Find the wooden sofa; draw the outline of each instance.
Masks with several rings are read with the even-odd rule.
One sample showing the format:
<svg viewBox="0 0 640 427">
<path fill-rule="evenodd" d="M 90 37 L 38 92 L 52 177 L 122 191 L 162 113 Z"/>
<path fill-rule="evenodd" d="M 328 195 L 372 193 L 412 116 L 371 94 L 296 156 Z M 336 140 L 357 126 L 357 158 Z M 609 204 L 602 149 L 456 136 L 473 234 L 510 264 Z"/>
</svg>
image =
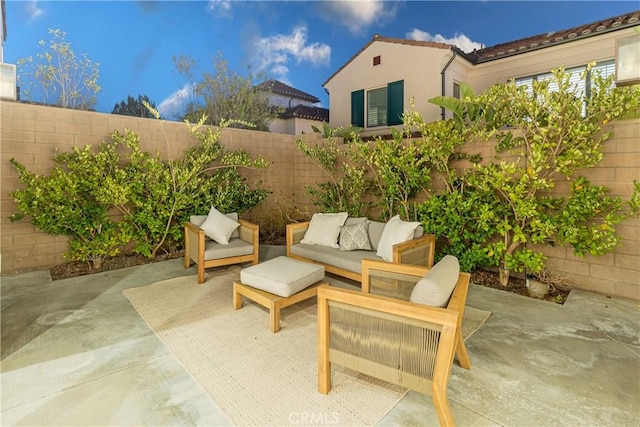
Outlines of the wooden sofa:
<svg viewBox="0 0 640 427">
<path fill-rule="evenodd" d="M 326 271 L 358 282 L 361 281 L 362 260 L 366 259 L 377 260 L 382 260 L 376 253 L 377 243 L 380 239 L 385 223 L 370 221 L 369 226 L 369 235 L 373 249 L 369 251 L 362 251 L 340 252 L 340 249 L 313 245 L 306 245 L 301 242 L 309 226 L 310 222 L 291 224 L 286 225 L 286 256 L 308 262 L 316 263 L 324 266 Z M 422 227 L 418 227 L 415 239 L 393 246 L 393 255 L 392 262 L 430 267 L 433 265 L 435 250 L 435 234 L 423 234 Z M 346 219 L 348 224 L 351 219 Z"/>
</svg>

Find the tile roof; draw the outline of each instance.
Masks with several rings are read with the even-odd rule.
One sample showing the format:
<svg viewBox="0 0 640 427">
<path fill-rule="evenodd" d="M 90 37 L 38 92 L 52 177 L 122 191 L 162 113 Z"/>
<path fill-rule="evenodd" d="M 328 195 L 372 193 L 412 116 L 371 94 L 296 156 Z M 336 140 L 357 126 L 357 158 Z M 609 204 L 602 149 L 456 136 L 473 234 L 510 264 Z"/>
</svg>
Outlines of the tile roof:
<svg viewBox="0 0 640 427">
<path fill-rule="evenodd" d="M 554 31 L 496 45 L 471 52 L 461 54 L 466 58 L 475 64 L 487 62 L 536 50 L 598 35 L 640 25 L 640 9 L 632 12 L 583 25 L 558 31 Z"/>
<path fill-rule="evenodd" d="M 320 102 L 320 99 L 312 95 L 287 85 L 279 81 L 275 80 L 268 80 L 256 86 L 256 88 L 268 91 L 276 94 L 293 97 L 294 98 L 307 101 L 314 103 Z"/>
<path fill-rule="evenodd" d="M 295 107 L 287 108 L 284 113 L 279 117 L 283 119 L 294 118 L 301 118 L 329 122 L 329 110 L 321 107 L 316 107 L 303 105 L 299 105 Z"/>
<path fill-rule="evenodd" d="M 330 76 L 321 86 L 324 86 L 375 41 L 379 41 L 398 44 L 456 50 L 458 54 L 473 64 L 478 64 L 569 42 L 640 25 L 640 9 L 622 15 L 583 25 L 563 30 L 550 32 L 500 44 L 466 53 L 452 44 L 430 42 L 380 36 L 376 35 L 354 55 Z"/>
</svg>

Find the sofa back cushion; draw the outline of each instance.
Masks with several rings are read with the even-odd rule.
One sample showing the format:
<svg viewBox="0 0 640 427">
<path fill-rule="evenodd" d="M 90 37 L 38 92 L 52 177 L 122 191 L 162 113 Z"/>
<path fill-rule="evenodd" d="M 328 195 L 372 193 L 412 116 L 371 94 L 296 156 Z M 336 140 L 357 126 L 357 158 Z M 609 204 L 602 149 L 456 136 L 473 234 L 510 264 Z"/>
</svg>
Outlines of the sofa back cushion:
<svg viewBox="0 0 640 427">
<path fill-rule="evenodd" d="M 380 240 L 386 224 L 385 222 L 371 221 L 369 223 L 369 236 L 371 247 L 373 251 L 377 251 Z M 414 239 L 424 236 L 424 229 L 420 224 L 416 229 L 414 233 Z"/>
<path fill-rule="evenodd" d="M 299 243 L 323 246 L 339 249 L 338 240 L 340 228 L 344 224 L 348 217 L 347 212 L 342 212 L 340 213 L 317 213 L 313 214 L 312 218 L 303 238 Z"/>
<path fill-rule="evenodd" d="M 379 242 L 386 223 L 382 222 L 374 221 L 370 221 L 369 224 L 369 230 L 368 228 L 370 242 L 371 244 L 372 250 L 377 251 Z"/>
</svg>

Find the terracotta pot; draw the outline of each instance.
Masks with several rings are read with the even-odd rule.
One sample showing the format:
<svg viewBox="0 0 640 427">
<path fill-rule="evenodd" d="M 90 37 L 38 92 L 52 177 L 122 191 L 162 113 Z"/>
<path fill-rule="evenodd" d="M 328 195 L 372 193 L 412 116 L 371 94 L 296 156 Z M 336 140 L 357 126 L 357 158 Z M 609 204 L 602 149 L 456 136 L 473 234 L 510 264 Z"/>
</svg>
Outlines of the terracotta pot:
<svg viewBox="0 0 640 427">
<path fill-rule="evenodd" d="M 526 284 L 529 296 L 540 299 L 544 298 L 549 292 L 549 284 L 533 279 L 526 279 Z"/>
</svg>

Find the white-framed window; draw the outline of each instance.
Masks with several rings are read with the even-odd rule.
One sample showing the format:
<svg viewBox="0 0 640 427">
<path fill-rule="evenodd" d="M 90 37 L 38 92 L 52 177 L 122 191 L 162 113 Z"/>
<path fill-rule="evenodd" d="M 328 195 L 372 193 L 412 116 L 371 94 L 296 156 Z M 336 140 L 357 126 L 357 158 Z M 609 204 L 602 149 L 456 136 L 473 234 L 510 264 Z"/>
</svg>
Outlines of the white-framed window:
<svg viewBox="0 0 640 427">
<path fill-rule="evenodd" d="M 459 99 L 461 98 L 460 87 L 460 83 L 456 82 L 454 82 L 453 85 L 453 97 Z"/>
<path fill-rule="evenodd" d="M 351 92 L 351 124 L 356 126 L 370 128 L 384 126 L 389 126 L 402 124 L 402 115 L 404 111 L 404 80 L 389 83 L 385 86 L 371 89 L 362 89 Z"/>
<path fill-rule="evenodd" d="M 598 73 L 605 78 L 615 73 L 615 67 L 614 60 L 607 60 L 596 63 L 589 72 L 585 74 L 586 65 L 566 69 L 566 72 L 571 74 L 570 78 L 571 88 L 577 96 L 584 99 L 590 96 L 590 92 L 593 81 L 593 77 Z M 533 81 L 544 81 L 554 78 L 551 72 L 550 72 L 516 78 L 515 82 L 518 87 L 524 86 L 527 93 L 532 94 Z M 548 89 L 552 92 L 558 90 L 558 85 L 554 82 L 550 82 Z M 586 107 L 583 102 L 583 115 L 586 115 Z"/>
</svg>

